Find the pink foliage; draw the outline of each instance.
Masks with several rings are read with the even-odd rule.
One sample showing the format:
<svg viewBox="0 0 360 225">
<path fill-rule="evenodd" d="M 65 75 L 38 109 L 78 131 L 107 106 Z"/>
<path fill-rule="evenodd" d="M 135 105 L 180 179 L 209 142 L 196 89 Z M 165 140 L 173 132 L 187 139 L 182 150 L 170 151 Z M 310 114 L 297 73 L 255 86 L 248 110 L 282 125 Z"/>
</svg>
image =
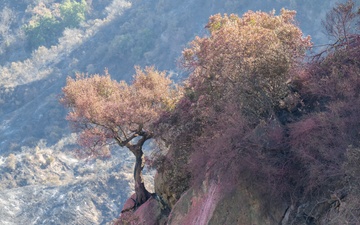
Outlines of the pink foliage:
<svg viewBox="0 0 360 225">
<path fill-rule="evenodd" d="M 82 74 L 77 74 L 76 79 L 68 78 L 67 84 L 63 89 L 64 94 L 61 101 L 64 105 L 70 109 L 67 118 L 78 130 L 82 131 L 79 141 L 79 144 L 89 149 L 93 149 L 90 154 L 94 153 L 96 147 L 102 148 L 105 145 L 114 142 L 123 147 L 130 141 L 144 131 L 151 133 L 151 127 L 154 122 L 157 121 L 161 114 L 172 109 L 181 95 L 181 90 L 175 85 L 174 85 L 165 72 L 158 72 L 153 67 L 149 67 L 142 70 L 137 67 L 133 82 L 130 86 L 123 81 L 119 82 L 111 79 L 106 70 L 104 76 L 96 75 L 90 76 L 86 76 Z"/>
</svg>

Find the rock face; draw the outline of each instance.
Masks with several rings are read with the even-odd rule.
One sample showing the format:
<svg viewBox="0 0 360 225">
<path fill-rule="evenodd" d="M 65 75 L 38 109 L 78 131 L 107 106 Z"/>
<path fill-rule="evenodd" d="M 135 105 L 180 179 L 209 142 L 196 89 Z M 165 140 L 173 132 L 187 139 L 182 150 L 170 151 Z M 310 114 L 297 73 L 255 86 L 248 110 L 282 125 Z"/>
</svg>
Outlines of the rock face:
<svg viewBox="0 0 360 225">
<path fill-rule="evenodd" d="M 170 210 L 158 196 L 154 194 L 143 204 L 138 208 L 134 210 L 134 205 L 135 201 L 134 200 L 136 196 L 134 194 L 125 202 L 120 218 L 115 221 L 114 225 L 126 224 L 131 225 L 162 225 L 166 224 L 168 214 Z"/>
<path fill-rule="evenodd" d="M 269 194 L 259 193 L 255 188 L 251 188 L 244 183 L 244 185 L 237 185 L 230 188 L 224 188 L 223 184 L 206 180 L 200 187 L 194 186 L 190 187 L 176 202 L 167 218 L 166 224 L 171 225 L 186 224 L 207 225 L 230 224 L 238 225 L 249 224 L 258 224 L 271 225 L 275 224 L 284 225 L 290 224 L 297 225 L 312 224 L 342 224 L 344 221 L 342 217 L 353 210 L 354 201 L 359 197 L 352 198 L 348 197 L 346 191 L 328 196 L 323 198 L 323 201 L 319 201 L 315 198 L 304 198 L 302 201 L 295 204 L 285 200 L 275 198 Z M 137 211 L 134 213 L 140 217 L 145 216 L 144 211 Z M 146 206 L 149 207 L 156 207 L 145 211 L 150 212 L 159 206 Z M 163 221 L 166 215 L 162 214 L 161 221 Z M 158 223 L 151 224 L 162 224 L 159 219 Z"/>
<path fill-rule="evenodd" d="M 181 197 L 173 208 L 168 220 L 168 224 L 197 224 L 201 225 L 210 224 L 214 225 L 219 224 L 277 224 L 281 221 L 287 205 L 273 201 L 272 210 L 268 212 L 263 212 L 260 206 L 261 202 L 259 196 L 246 188 L 242 187 L 237 187 L 230 191 L 224 191 L 221 184 L 212 183 L 208 185 L 204 185 L 199 191 L 191 188 L 185 193 Z"/>
</svg>

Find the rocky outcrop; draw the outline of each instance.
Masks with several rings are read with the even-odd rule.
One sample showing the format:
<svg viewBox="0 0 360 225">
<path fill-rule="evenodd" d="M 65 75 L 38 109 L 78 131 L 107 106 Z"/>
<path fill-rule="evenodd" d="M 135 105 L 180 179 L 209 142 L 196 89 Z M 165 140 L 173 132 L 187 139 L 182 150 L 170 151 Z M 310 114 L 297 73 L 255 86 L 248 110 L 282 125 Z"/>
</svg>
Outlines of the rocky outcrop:
<svg viewBox="0 0 360 225">
<path fill-rule="evenodd" d="M 120 218 L 115 221 L 113 225 L 118 225 L 122 224 L 127 225 L 162 225 L 166 224 L 167 218 L 170 210 L 164 202 L 156 194 L 152 194 L 152 196 L 143 204 L 139 208 L 135 208 L 135 199 L 136 197 L 134 193 L 125 203 Z"/>
<path fill-rule="evenodd" d="M 179 200 L 173 208 L 168 220 L 168 224 L 197 224 L 201 225 L 210 224 L 214 225 L 221 224 L 278 224 L 281 220 L 287 208 L 287 204 L 280 201 L 273 201 L 267 212 L 264 212 L 261 206 L 263 200 L 252 191 L 244 187 L 236 187 L 232 190 L 225 192 L 221 184 L 211 183 L 208 185 L 203 184 L 201 189 L 190 188 Z"/>
<path fill-rule="evenodd" d="M 274 224 L 285 225 L 290 224 L 297 225 L 334 224 L 338 224 L 339 221 L 343 222 L 342 216 L 354 210 L 353 206 L 349 207 L 347 205 L 348 200 L 346 192 L 331 195 L 321 201 L 314 199 L 304 198 L 304 202 L 292 203 L 283 199 L 276 199 L 270 194 L 267 195 L 261 194 L 254 188 L 250 188 L 245 185 L 238 185 L 232 188 L 225 190 L 222 184 L 211 181 L 212 182 L 204 182 L 200 188 L 192 187 L 183 194 L 173 207 L 168 218 L 166 224 L 171 225 L 187 224 L 206 225 L 231 224 L 233 225 L 256 224 L 272 225 Z M 148 204 L 144 215 L 144 210 L 136 211 L 136 215 L 140 218 L 145 218 L 146 213 L 150 212 L 159 206 L 154 207 Z M 163 224 L 164 218 L 160 221 L 150 223 L 153 224 Z"/>
</svg>

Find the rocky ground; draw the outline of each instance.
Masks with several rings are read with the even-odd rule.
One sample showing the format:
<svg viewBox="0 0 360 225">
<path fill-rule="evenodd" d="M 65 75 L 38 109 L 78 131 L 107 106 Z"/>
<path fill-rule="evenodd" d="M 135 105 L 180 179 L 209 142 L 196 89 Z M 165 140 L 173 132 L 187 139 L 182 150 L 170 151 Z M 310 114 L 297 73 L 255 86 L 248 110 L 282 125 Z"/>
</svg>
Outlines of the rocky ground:
<svg viewBox="0 0 360 225">
<path fill-rule="evenodd" d="M 59 151 L 74 141 L 74 137 L 69 137 L 55 145 L 47 148 L 43 142 L 34 148 L 23 148 L 20 154 L 10 154 L 6 157 L 2 157 L 0 161 L 0 212 L 1 224 L 107 224 L 119 215 L 124 201 L 130 196 L 133 189 L 132 171 L 133 165 L 132 157 L 125 149 L 114 153 L 110 159 L 83 160 L 77 159 L 71 151 Z M 151 184 L 151 174 L 146 176 L 147 184 Z"/>
</svg>

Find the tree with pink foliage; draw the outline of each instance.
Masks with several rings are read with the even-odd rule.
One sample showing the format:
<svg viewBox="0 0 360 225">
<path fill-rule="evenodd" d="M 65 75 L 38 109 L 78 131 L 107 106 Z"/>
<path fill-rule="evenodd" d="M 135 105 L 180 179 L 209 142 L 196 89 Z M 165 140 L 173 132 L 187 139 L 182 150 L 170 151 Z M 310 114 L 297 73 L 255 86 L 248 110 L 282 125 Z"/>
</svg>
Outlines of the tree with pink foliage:
<svg viewBox="0 0 360 225">
<path fill-rule="evenodd" d="M 144 161 L 143 146 L 145 142 L 153 137 L 152 126 L 158 119 L 162 113 L 169 111 L 173 109 L 177 101 L 181 96 L 181 90 L 170 79 L 165 72 L 156 71 L 153 67 L 148 67 L 143 70 L 136 66 L 136 73 L 134 76 L 133 81 L 130 86 L 124 81 L 118 82 L 112 79 L 106 70 L 103 76 L 97 74 L 90 76 L 82 74 L 77 74 L 75 78 L 68 77 L 66 86 L 63 89 L 63 95 L 60 101 L 70 110 L 66 118 L 77 130 L 81 131 L 78 142 L 83 148 L 86 153 L 92 156 L 99 156 L 109 154 L 106 150 L 108 145 L 115 143 L 119 146 L 128 148 L 134 155 L 136 159 L 134 173 L 136 200 L 135 207 L 142 204 L 150 197 L 150 193 L 146 190 L 142 176 L 142 171 L 144 167 Z"/>
<path fill-rule="evenodd" d="M 273 12 L 269 13 L 249 11 L 241 17 L 233 14 L 222 16 L 218 14 L 210 17 L 209 22 L 206 27 L 209 31 L 210 36 L 201 38 L 197 37 L 191 42 L 189 47 L 183 51 L 183 66 L 192 72 L 188 80 L 187 88 L 193 101 L 204 102 L 208 106 L 219 106 L 224 102 L 234 101 L 241 109 L 243 113 L 256 122 L 266 117 L 271 117 L 275 108 L 279 106 L 282 99 L 289 95 L 288 83 L 291 78 L 290 73 L 293 68 L 301 62 L 311 45 L 310 37 L 304 37 L 302 32 L 295 24 L 295 11 L 282 9 L 279 16 Z"/>
</svg>

